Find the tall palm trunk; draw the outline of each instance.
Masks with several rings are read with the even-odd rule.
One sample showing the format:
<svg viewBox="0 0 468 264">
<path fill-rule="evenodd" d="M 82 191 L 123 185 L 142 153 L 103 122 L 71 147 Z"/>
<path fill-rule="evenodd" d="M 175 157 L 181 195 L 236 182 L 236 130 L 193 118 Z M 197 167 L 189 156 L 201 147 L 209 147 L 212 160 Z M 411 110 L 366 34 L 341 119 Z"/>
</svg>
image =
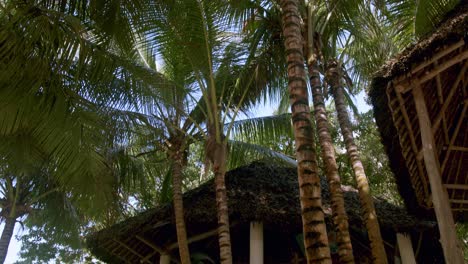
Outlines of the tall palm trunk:
<svg viewBox="0 0 468 264">
<path fill-rule="evenodd" d="M 331 62 L 327 70 L 327 77 L 332 90 L 341 130 L 345 143 L 347 151 L 355 176 L 362 208 L 363 218 L 365 222 L 371 246 L 372 255 L 374 260 L 373 263 L 382 264 L 387 264 L 387 259 L 376 213 L 367 178 L 361 161 L 359 155 L 357 147 L 355 143 L 348 113 L 345 102 L 344 90 L 341 84 L 341 71 L 337 62 Z"/>
<path fill-rule="evenodd" d="M 340 263 L 354 263 L 354 259 L 349 229 L 348 218 L 345 209 L 343 194 L 341 187 L 341 180 L 338 171 L 338 167 L 336 162 L 335 153 L 329 129 L 329 125 L 321 86 L 320 75 L 315 55 L 309 49 L 309 58 L 308 65 L 310 84 L 312 89 L 314 109 L 316 124 L 320 143 L 322 151 L 322 156 L 325 166 L 328 184 L 331 196 L 331 203 L 334 226 L 337 234 L 338 253 L 340 259 Z"/>
<path fill-rule="evenodd" d="M 321 192 L 320 179 L 317 173 L 317 166 L 315 146 L 313 135 L 313 129 L 310 117 L 310 112 L 306 82 L 306 73 L 304 67 L 303 44 L 301 30 L 301 19 L 298 10 L 298 0 L 281 0 L 283 29 L 285 49 L 287 56 L 289 85 L 288 86 L 290 97 L 292 116 L 296 145 L 296 156 L 298 164 L 298 176 L 305 248 L 307 261 L 309 263 L 331 263 L 331 259 L 321 198 Z"/>
<path fill-rule="evenodd" d="M 173 199 L 176 227 L 177 238 L 181 263 L 184 264 L 190 264 L 190 256 L 187 238 L 186 225 L 185 226 L 184 213 L 183 201 L 182 188 L 182 172 L 184 161 L 183 145 L 179 142 L 174 142 L 173 147 L 172 155 L 173 161 L 172 171 L 173 189 Z"/>
<path fill-rule="evenodd" d="M 222 134 L 218 137 L 215 125 L 209 123 L 208 128 L 208 140 L 206 148 L 207 157 L 208 157 L 212 165 L 212 169 L 215 179 L 215 183 L 216 199 L 218 219 L 218 235 L 220 254 L 220 263 L 225 264 L 232 264 L 231 242 L 230 238 L 229 215 L 227 197 L 227 192 L 225 184 L 225 179 L 227 156 L 227 144 L 223 134 L 219 131 L 217 132 Z"/>
<path fill-rule="evenodd" d="M 16 221 L 16 219 L 8 217 L 5 220 L 5 224 L 0 240 L 0 263 L 4 263 L 5 260 L 7 255 L 8 249 L 13 233 Z"/>
</svg>

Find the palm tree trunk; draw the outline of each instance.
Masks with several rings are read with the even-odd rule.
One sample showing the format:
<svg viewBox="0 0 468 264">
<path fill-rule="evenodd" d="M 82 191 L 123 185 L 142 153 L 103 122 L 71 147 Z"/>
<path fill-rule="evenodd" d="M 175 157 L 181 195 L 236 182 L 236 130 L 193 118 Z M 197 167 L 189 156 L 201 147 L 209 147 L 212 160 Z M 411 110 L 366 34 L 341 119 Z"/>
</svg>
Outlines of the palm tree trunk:
<svg viewBox="0 0 468 264">
<path fill-rule="evenodd" d="M 320 179 L 317 173 L 317 166 L 315 146 L 313 135 L 313 129 L 310 117 L 310 112 L 306 82 L 306 73 L 304 67 L 303 44 L 302 40 L 300 15 L 298 11 L 298 0 L 280 0 L 282 11 L 283 29 L 285 49 L 287 55 L 289 84 L 288 86 L 290 97 L 292 116 L 296 145 L 296 156 L 298 164 L 298 176 L 305 248 L 307 261 L 309 263 L 331 263 L 330 250 L 329 248 L 323 209 L 322 208 Z"/>
<path fill-rule="evenodd" d="M 182 191 L 182 178 L 183 158 L 183 154 L 180 149 L 181 144 L 177 144 L 174 151 L 173 158 L 174 160 L 172 169 L 173 185 L 173 200 L 175 216 L 176 228 L 178 244 L 179 251 L 181 262 L 183 264 L 191 264 L 188 244 L 186 228 L 184 218 L 183 198 Z"/>
<path fill-rule="evenodd" d="M 225 184 L 225 179 L 227 156 L 227 145 L 223 135 L 220 136 L 220 139 L 216 137 L 216 130 L 214 125 L 208 125 L 208 132 L 209 136 L 206 148 L 207 157 L 208 157 L 212 164 L 212 169 L 215 179 L 215 183 L 216 199 L 218 219 L 218 235 L 220 254 L 220 263 L 225 264 L 232 264 L 232 258 L 230 234 L 228 205 L 227 196 L 227 190 Z"/>
<path fill-rule="evenodd" d="M 331 86 L 333 94 L 341 130 L 345 143 L 347 151 L 355 176 L 362 208 L 363 218 L 365 222 L 371 246 L 372 255 L 374 260 L 373 263 L 382 264 L 386 264 L 387 260 L 379 225 L 367 178 L 361 161 L 359 155 L 357 147 L 355 143 L 345 102 L 344 88 L 340 84 L 341 78 L 337 68 L 330 68 L 326 75 L 332 77 L 329 82 Z"/>
<path fill-rule="evenodd" d="M 340 259 L 340 263 L 354 263 L 354 259 L 349 229 L 348 218 L 345 209 L 345 205 L 343 196 L 343 192 L 341 188 L 341 180 L 338 171 L 338 167 L 336 162 L 335 153 L 329 129 L 329 125 L 321 85 L 319 70 L 315 59 L 310 61 L 308 66 L 310 83 L 312 89 L 314 109 L 316 124 L 320 143 L 322 151 L 322 156 L 325 166 L 329 189 L 331 196 L 331 203 L 334 226 L 337 234 L 338 254 Z M 309 57 L 314 55 L 309 53 Z"/>
<path fill-rule="evenodd" d="M 5 224 L 0 240 L 0 263 L 4 263 L 5 260 L 7 255 L 8 249 L 13 233 L 16 222 L 17 221 L 13 218 L 7 217 L 5 220 Z"/>
</svg>

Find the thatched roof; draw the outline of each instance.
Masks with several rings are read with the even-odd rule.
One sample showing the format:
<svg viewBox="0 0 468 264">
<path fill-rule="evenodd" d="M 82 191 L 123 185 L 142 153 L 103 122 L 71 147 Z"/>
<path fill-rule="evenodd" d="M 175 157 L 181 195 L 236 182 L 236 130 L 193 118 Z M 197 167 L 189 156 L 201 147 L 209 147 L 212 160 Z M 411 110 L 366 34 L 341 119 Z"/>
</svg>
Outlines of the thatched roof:
<svg viewBox="0 0 468 264">
<path fill-rule="evenodd" d="M 228 191 L 230 220 L 235 225 L 240 225 L 256 220 L 262 221 L 266 229 L 270 229 L 289 234 L 301 233 L 301 223 L 297 176 L 295 168 L 288 168 L 262 163 L 255 163 L 231 171 L 226 174 L 226 183 Z M 171 203 L 147 211 L 113 226 L 95 233 L 88 238 L 88 246 L 93 254 L 103 260 L 112 263 L 118 263 L 122 262 L 117 256 L 126 250 L 122 243 L 131 247 L 143 257 L 149 254 L 155 250 L 137 238 L 142 237 L 151 242 L 159 248 L 167 248 L 176 241 L 174 218 Z M 212 180 L 184 194 L 185 216 L 189 237 L 215 229 L 217 225 L 215 202 L 214 183 Z M 417 219 L 407 214 L 404 209 L 391 204 L 381 199 L 375 198 L 376 209 L 382 229 L 392 231 L 408 231 L 433 229 L 434 223 Z M 356 229 L 364 230 L 362 223 L 359 198 L 356 190 L 351 187 L 343 186 L 346 208 L 350 221 L 351 226 Z M 326 182 L 322 181 L 324 210 L 329 219 L 331 215 L 329 194 Z M 131 257 L 136 257 L 130 262 L 138 260 L 135 253 L 127 253 Z"/>
<path fill-rule="evenodd" d="M 467 189 L 468 153 L 466 104 L 467 105 L 466 91 L 467 83 L 466 72 L 468 56 L 468 4 L 465 0 L 447 16 L 435 32 L 405 50 L 395 58 L 389 61 L 376 75 L 372 82 L 369 94 L 373 105 L 375 118 L 402 196 L 409 210 L 419 214 L 427 214 L 432 206 L 431 197 L 426 168 L 422 159 L 420 130 L 412 90 L 415 86 L 420 85 L 429 113 L 443 182 L 447 189 L 453 210 L 457 212 L 468 210 L 468 204 L 465 199 Z"/>
</svg>

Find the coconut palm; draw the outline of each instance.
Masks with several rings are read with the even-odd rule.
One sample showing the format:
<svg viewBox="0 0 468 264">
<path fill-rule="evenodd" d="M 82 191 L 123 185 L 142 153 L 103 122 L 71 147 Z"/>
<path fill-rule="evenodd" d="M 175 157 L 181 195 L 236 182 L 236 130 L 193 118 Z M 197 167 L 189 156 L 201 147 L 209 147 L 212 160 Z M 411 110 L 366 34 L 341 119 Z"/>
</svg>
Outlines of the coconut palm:
<svg viewBox="0 0 468 264">
<path fill-rule="evenodd" d="M 350 162 L 353 168 L 359 193 L 364 220 L 367 228 L 373 257 L 376 263 L 386 263 L 387 260 L 379 225 L 370 191 L 368 182 L 354 142 L 345 101 L 346 99 L 342 83 L 350 79 L 346 72 L 341 72 L 343 65 L 342 58 L 344 56 L 339 54 L 339 49 L 345 47 L 349 43 L 341 41 L 346 38 L 346 34 L 359 34 L 358 29 L 354 30 L 352 17 L 357 16 L 360 11 L 365 7 L 360 3 L 351 3 L 351 1 L 344 4 L 319 5 L 314 6 L 315 16 L 309 17 L 315 20 L 308 25 L 315 25 L 313 32 L 317 34 L 318 42 L 324 44 L 319 47 L 317 59 L 321 62 L 327 85 L 333 93 L 341 131 L 345 140 L 347 151 L 350 158 Z"/>
<path fill-rule="evenodd" d="M 328 241 L 321 200 L 320 179 L 317 172 L 318 168 L 316 159 L 315 146 L 312 126 L 310 116 L 308 93 L 306 83 L 306 74 L 304 66 L 303 45 L 301 30 L 301 16 L 299 12 L 299 1 L 288 0 L 280 1 L 282 12 L 285 53 L 287 54 L 289 87 L 293 127 L 296 143 L 296 157 L 298 164 L 298 173 L 304 237 L 307 261 L 317 263 L 331 263 L 330 251 L 328 245 Z"/>
<path fill-rule="evenodd" d="M 232 263 L 230 244 L 229 219 L 224 175 L 227 169 L 228 151 L 227 145 L 233 121 L 240 111 L 251 104 L 250 98 L 257 94 L 264 85 L 260 80 L 256 79 L 256 74 L 261 64 L 251 56 L 249 56 L 246 47 L 235 34 L 236 27 L 232 28 L 224 15 L 227 11 L 222 3 L 214 1 L 182 1 L 184 2 L 171 3 L 170 9 L 160 6 L 157 10 L 158 18 L 153 21 L 156 43 L 161 50 L 179 58 L 184 65 L 189 65 L 192 73 L 193 82 L 191 88 L 200 94 L 193 93 L 193 97 L 199 97 L 200 112 L 205 119 L 205 124 L 206 131 L 199 131 L 205 140 L 205 152 L 210 163 L 215 179 L 216 197 L 218 212 L 218 227 L 221 263 Z"/>
<path fill-rule="evenodd" d="M 90 6 L 91 10 L 89 13 L 76 8 L 84 3 L 77 1 L 64 1 L 60 6 L 53 3 L 39 1 L 38 5 L 30 5 L 14 1 L 10 1 L 8 7 L 15 10 L 18 15 L 15 22 L 7 21 L 8 25 L 5 29 L 5 40 L 9 29 L 14 29 L 19 20 L 29 26 L 28 22 L 35 19 L 52 25 L 55 20 L 64 18 L 75 26 L 72 31 L 63 33 L 72 33 L 78 36 L 72 35 L 68 38 L 77 42 L 70 44 L 60 42 L 60 39 L 51 32 L 49 39 L 57 38 L 58 40 L 44 43 L 52 45 L 56 43 L 70 48 L 63 51 L 58 57 L 55 53 L 42 64 L 38 65 L 34 64 L 30 66 L 31 72 L 45 65 L 57 65 L 63 69 L 60 73 L 74 73 L 78 76 L 71 75 L 66 84 L 74 84 L 69 80 L 74 80 L 78 77 L 86 77 L 88 82 L 94 81 L 103 86 L 116 74 L 120 77 L 116 80 L 122 88 L 133 86 L 127 93 L 117 95 L 114 102 L 126 102 L 117 106 L 124 109 L 135 107 L 137 112 L 122 110 L 123 115 L 137 116 L 141 120 L 148 121 L 147 117 L 139 113 L 137 108 L 139 104 L 145 105 L 145 99 L 132 101 L 128 99 L 133 97 L 135 93 L 140 92 L 134 86 L 148 81 L 154 86 L 161 85 L 161 78 L 150 69 L 148 61 L 152 58 L 146 56 L 142 56 L 145 67 L 138 66 L 133 63 L 131 58 L 148 50 L 159 48 L 171 56 L 177 56 L 181 64 L 185 63 L 191 67 L 192 81 L 196 88 L 201 90 L 200 104 L 194 108 L 198 110 L 198 116 L 202 115 L 208 120 L 207 125 L 210 145 L 214 146 L 215 151 L 220 151 L 220 155 L 212 156 L 211 161 L 215 164 L 213 168 L 217 170 L 219 191 L 221 202 L 219 206 L 222 210 L 220 221 L 225 223 L 221 225 L 222 243 L 221 249 L 225 252 L 228 247 L 228 225 L 225 199 L 223 199 L 223 177 L 225 169 L 226 144 L 227 140 L 223 135 L 224 129 L 221 125 L 225 118 L 220 115 L 221 107 L 217 104 L 223 94 L 232 94 L 230 98 L 225 96 L 227 102 L 225 109 L 234 111 L 224 111 L 235 113 L 229 119 L 234 119 L 241 106 L 232 103 L 242 100 L 248 94 L 255 93 L 256 89 L 239 89 L 244 85 L 249 86 L 253 78 L 246 74 L 240 78 L 226 78 L 233 76 L 233 73 L 241 73 L 238 67 L 230 67 L 233 60 L 214 60 L 219 51 L 224 48 L 218 38 L 221 32 L 217 27 L 221 24 L 215 24 L 213 19 L 220 8 L 212 3 L 205 4 L 199 1 L 180 3 L 182 10 L 193 10 L 194 14 L 171 12 L 162 4 L 156 8 L 149 4 L 150 10 L 138 6 L 138 12 L 128 6 L 124 6 L 116 9 L 118 15 L 111 14 L 112 10 L 106 9 L 110 6 L 115 6 L 116 1 L 107 1 L 111 4 L 101 6 L 109 14 L 94 21 L 93 15 L 99 6 Z M 183 158 L 184 151 L 177 148 L 186 146 L 185 137 L 178 127 L 167 134 L 170 140 L 171 154 L 179 160 Z M 81 86 L 75 87 L 82 90 L 73 91 L 81 101 L 89 101 L 89 97 L 98 102 L 105 101 L 107 95 L 115 95 L 116 90 L 108 93 L 97 90 L 95 86 L 90 85 L 88 89 L 83 91 Z M 75 14 L 85 22 L 89 19 L 93 20 L 95 28 L 90 32 L 90 36 L 81 34 L 79 21 L 71 18 L 68 14 Z M 150 26 L 145 24 L 147 31 L 138 31 L 140 28 L 136 22 L 138 17 L 145 17 L 146 12 L 155 12 L 159 15 L 150 20 Z M 188 129 L 192 127 L 194 117 L 190 115 L 182 116 L 177 112 L 183 106 L 179 105 L 182 100 L 178 99 L 172 104 L 176 104 L 176 122 L 185 119 Z M 100 57 L 91 56 L 99 47 L 95 43 L 112 44 L 112 52 L 102 52 Z M 180 23 L 182 17 L 188 15 L 192 17 L 195 23 L 181 23 L 178 32 L 172 32 L 172 28 L 167 28 L 175 23 Z M 32 35 L 33 39 L 29 42 L 30 46 L 26 45 L 20 46 L 20 50 L 28 51 L 35 48 L 35 43 L 41 43 L 40 35 Z M 131 34 L 142 36 L 155 36 L 158 42 L 154 45 L 151 41 L 135 41 Z M 19 70 L 10 70 L 4 79 L 9 79 L 15 74 L 24 74 Z M 52 90 L 47 85 L 45 90 L 61 91 L 63 82 L 58 83 Z M 3 53 L 8 55 L 13 44 L 4 45 Z M 33 84 L 39 83 L 39 90 L 44 89 L 38 78 L 30 78 Z M 194 51 L 199 47 L 207 53 L 201 53 L 201 58 Z M 119 60 L 118 51 L 130 60 Z M 176 162 L 175 172 L 179 172 L 181 162 Z M 121 25 L 124 29 L 106 26 L 114 24 Z M 254 72 L 260 63 L 255 64 L 249 69 Z M 193 35 L 192 29 L 206 33 Z M 77 63 L 72 63 L 74 55 L 78 55 Z M 179 47 L 181 52 L 173 52 L 173 47 Z M 46 75 L 41 81 L 45 82 L 51 79 Z M 16 83 L 8 83 L 10 87 L 21 85 Z M 113 67 L 107 67 L 110 62 L 118 65 Z M 106 33 L 102 36 L 94 34 L 102 31 Z M 164 115 L 159 115 L 159 121 L 164 121 Z M 197 90 L 192 87 L 183 87 L 192 91 Z M 229 252 L 221 257 L 229 259 Z M 9 124 L 14 127 L 14 120 L 10 120 Z M 65 160 L 68 154 L 60 153 Z M 230 92 L 222 87 L 232 87 Z M 186 39 L 194 45 L 186 45 Z M 58 114 L 66 111 L 59 108 Z M 151 32 L 152 29 L 158 29 L 157 33 Z M 177 177 L 174 177 L 174 183 L 178 183 Z M 56 97 L 67 102 L 63 97 Z M 92 52 L 86 49 L 89 45 Z M 52 74 L 58 71 L 51 69 Z M 39 24 L 30 23 L 34 26 L 38 26 Z M 172 96 L 179 97 L 174 92 Z M 186 54 L 197 55 L 191 57 Z M 14 62 L 21 62 L 21 60 L 14 60 Z M 11 97 L 9 101 L 13 101 L 14 97 Z M 39 12 L 30 12 L 32 9 Z M 199 35 L 206 36 L 200 39 Z M 156 95 L 163 98 L 165 95 Z M 43 136 L 48 137 L 50 133 Z M 226 133 L 230 133 L 228 128 Z M 174 192 L 176 196 L 179 192 Z M 133 49 L 134 45 L 138 48 Z M 20 16 L 25 14 L 29 16 Z M 101 74 L 103 72 L 109 75 Z"/>
<path fill-rule="evenodd" d="M 66 195 L 79 193 L 78 203 L 87 208 L 92 216 L 97 216 L 115 201 L 116 186 L 126 181 L 123 177 L 130 174 L 122 173 L 116 174 L 114 170 L 109 169 L 115 164 L 109 161 L 114 151 L 127 140 L 129 128 L 133 122 L 139 123 L 140 115 L 127 111 L 138 103 L 139 95 L 145 83 L 157 84 L 159 79 L 150 71 L 134 64 L 129 60 L 120 56 L 121 49 L 117 48 L 106 50 L 106 46 L 98 32 L 90 29 L 73 16 L 48 7 L 46 2 L 39 3 L 20 1 L 2 1 L 0 11 L 0 99 L 0 137 L 2 141 L 0 152 L 1 161 L 8 160 L 9 167 L 19 168 L 14 175 L 22 175 L 29 169 L 27 164 L 44 164 L 47 159 L 47 165 L 60 187 L 67 191 Z M 25 215 L 25 211 L 13 210 L 3 207 L 7 224 L 4 233 L 4 241 L 9 241 L 8 235 L 14 224 L 15 217 Z M 4 197 L 11 197 L 12 190 L 19 195 L 19 186 L 9 185 Z M 2 243 L 2 251 L 6 254 L 6 243 Z M 25 189 L 30 193 L 41 187 L 34 186 L 34 190 Z M 6 175 L 2 180 L 9 182 Z M 42 174 L 37 179 L 45 178 Z M 46 168 L 36 168 L 40 171 Z"/>
<path fill-rule="evenodd" d="M 342 196 L 340 180 L 337 171 L 336 161 L 334 161 L 334 152 L 330 136 L 328 132 L 328 126 L 324 109 L 323 99 L 321 99 L 320 80 L 318 75 L 317 66 L 309 59 L 309 70 L 311 75 L 310 79 L 314 94 L 314 105 L 316 109 L 317 126 L 319 130 L 319 140 L 321 144 L 324 156 L 324 162 L 326 163 L 330 188 L 333 198 L 333 212 L 335 222 L 337 229 L 340 251 L 340 257 L 343 262 L 353 262 L 352 247 L 351 247 L 346 214 L 344 210 L 344 201 Z M 243 19 L 250 18 L 250 24 L 258 24 L 257 28 L 262 29 L 262 22 L 271 21 L 275 21 L 275 19 L 265 19 L 274 12 L 271 10 L 276 10 L 276 6 L 272 4 L 270 9 L 266 10 L 260 6 L 254 6 L 252 13 L 256 14 L 253 19 L 245 15 Z M 260 44 L 269 47 L 273 47 L 280 50 L 284 48 L 280 45 L 274 45 L 275 41 L 261 30 L 256 30 L 249 29 L 254 32 L 253 36 L 258 35 L 255 39 L 261 39 L 263 43 Z M 318 41 L 313 44 L 313 37 L 307 38 L 308 45 L 317 45 Z M 278 53 L 273 49 L 268 49 L 262 48 L 266 50 L 268 55 Z M 309 56 L 313 55 L 317 53 L 314 49 L 310 49 L 311 53 Z M 314 18 L 305 16 L 311 23 Z M 241 10 L 240 5 L 236 5 L 237 10 Z M 247 7 L 252 8 L 252 6 L 246 5 Z M 274 23 L 264 23 L 270 25 Z M 267 3 L 263 6 L 269 6 Z M 312 24 L 309 28 L 312 30 Z M 256 46 L 260 43 L 254 43 Z"/>
<path fill-rule="evenodd" d="M 344 138 L 348 155 L 355 174 L 360 199 L 365 223 L 367 228 L 374 260 L 377 263 L 387 263 L 386 255 L 378 221 L 370 190 L 368 180 L 365 174 L 364 168 L 360 159 L 358 149 L 355 143 L 349 116 L 345 101 L 346 101 L 343 88 L 340 84 L 329 81 L 333 95 L 340 125 L 341 132 Z"/>
<path fill-rule="evenodd" d="M 138 96 L 143 88 L 143 81 L 135 81 L 135 75 L 146 82 L 158 83 L 158 77 L 144 68 L 137 66 L 118 56 L 119 50 L 103 51 L 108 46 L 101 46 L 98 33 L 90 30 L 74 17 L 32 2 L 16 1 L 2 3 L 1 13 L 0 48 L 0 121 L 0 136 L 10 139 L 22 135 L 30 135 L 30 139 L 39 145 L 42 151 L 48 156 L 53 155 L 63 175 L 76 176 L 88 172 L 92 175 L 106 169 L 101 155 L 97 153 L 93 146 L 112 139 L 123 141 L 125 127 L 138 117 L 129 116 L 125 110 L 134 107 L 138 104 Z M 13 140 L 10 144 L 2 144 L 0 150 L 2 155 L 8 155 L 16 148 Z M 85 136 L 88 144 L 82 144 Z M 81 155 L 83 151 L 88 151 L 87 155 Z"/>
<path fill-rule="evenodd" d="M 382 13 L 377 12 L 364 8 L 360 8 L 360 15 L 351 22 L 355 25 L 349 27 L 349 36 L 345 44 L 341 44 L 343 51 L 341 55 L 331 53 L 328 57 L 326 73 L 327 81 L 333 94 L 341 130 L 344 138 L 347 151 L 354 171 L 363 209 L 374 259 L 378 263 L 386 263 L 385 252 L 375 211 L 370 194 L 369 186 L 353 135 L 352 127 L 347 109 L 348 93 L 345 88 L 365 87 L 374 72 L 388 59 L 417 38 L 431 31 L 441 20 L 447 11 L 452 9 L 459 1 L 422 1 L 418 2 L 406 1 L 392 1 L 388 5 L 375 0 L 375 10 L 380 9 Z M 352 82 L 349 75 L 353 75 L 354 87 Z M 351 68 L 351 74 L 347 73 L 347 68 Z M 339 37 L 335 37 L 334 43 L 338 42 Z M 338 32 L 337 28 L 333 31 Z"/>
<path fill-rule="evenodd" d="M 342 263 L 354 263 L 348 220 L 344 204 L 343 193 L 341 189 L 341 179 L 339 174 L 333 145 L 329 129 L 330 125 L 328 121 L 327 114 L 320 75 L 320 69 L 319 62 L 321 58 L 322 50 L 320 35 L 320 29 L 323 25 L 320 22 L 320 16 L 328 15 L 327 13 L 319 12 L 321 9 L 321 5 L 320 1 L 314 1 L 309 3 L 307 10 L 307 23 L 306 27 L 308 56 L 307 61 L 310 83 L 312 91 L 315 117 L 319 139 L 322 151 L 322 159 L 325 165 L 325 170 L 330 191 L 334 225 L 337 233 L 338 254 Z"/>
<path fill-rule="evenodd" d="M 165 65 L 161 70 L 166 78 L 166 83 L 164 88 L 167 90 L 164 98 L 149 100 L 145 109 L 146 123 L 138 130 L 139 135 L 136 144 L 132 145 L 133 152 L 143 152 L 141 153 L 134 153 L 139 156 L 153 156 L 158 153 L 162 153 L 164 161 L 170 164 L 169 174 L 167 174 L 172 181 L 172 199 L 174 207 L 178 245 L 181 263 L 190 263 L 190 254 L 188 246 L 184 215 L 182 191 L 183 172 L 186 166 L 189 147 L 192 142 L 204 139 L 199 137 L 204 130 L 199 126 L 203 121 L 203 115 L 198 113 L 201 109 L 200 105 L 193 101 L 188 88 L 191 83 L 190 76 L 190 67 L 187 71 L 187 65 L 181 64 L 171 56 L 163 56 Z"/>
<path fill-rule="evenodd" d="M 1 202 L 1 211 L 0 218 L 5 224 L 0 240 L 0 263 L 4 263 L 15 226 L 18 220 L 24 218 L 36 210 L 40 204 L 57 202 L 50 199 L 60 199 L 65 198 L 55 195 L 60 192 L 57 182 L 48 175 L 43 175 L 44 172 L 36 170 L 36 173 L 27 172 L 18 177 L 3 163 L 0 176 Z"/>
</svg>

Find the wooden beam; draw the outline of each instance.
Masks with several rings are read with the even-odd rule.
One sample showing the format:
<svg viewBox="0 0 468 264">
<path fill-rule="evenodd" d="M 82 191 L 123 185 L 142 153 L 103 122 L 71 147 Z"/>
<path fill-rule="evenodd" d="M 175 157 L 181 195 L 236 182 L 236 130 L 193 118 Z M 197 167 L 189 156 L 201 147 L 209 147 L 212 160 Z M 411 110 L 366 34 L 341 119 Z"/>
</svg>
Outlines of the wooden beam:
<svg viewBox="0 0 468 264">
<path fill-rule="evenodd" d="M 455 146 L 451 146 L 447 149 L 453 150 L 451 151 L 455 151 L 468 152 L 468 147 Z"/>
<path fill-rule="evenodd" d="M 168 255 L 173 263 L 180 263 L 178 260 L 173 258 L 170 254 L 170 249 L 166 248 L 162 248 L 156 245 L 150 241 L 143 237 L 139 235 L 136 235 L 135 237 L 142 242 L 150 247 L 157 252 L 162 256 L 164 255 Z"/>
<path fill-rule="evenodd" d="M 153 252 L 145 256 L 140 262 L 141 263 L 143 263 L 150 260 L 150 258 L 157 254 L 158 253 L 157 251 L 153 251 Z"/>
<path fill-rule="evenodd" d="M 457 124 L 450 140 L 449 147 L 443 161 L 441 169 L 442 173 L 444 172 L 446 166 L 451 152 L 451 148 L 452 148 L 455 141 L 457 137 L 461 127 L 465 120 L 464 121 L 465 117 L 468 107 L 468 104 L 464 104 L 463 109 Z"/>
<path fill-rule="evenodd" d="M 208 231 L 188 238 L 187 241 L 189 244 L 194 242 L 202 240 L 218 234 L 218 230 L 217 229 L 213 229 L 213 230 Z M 172 250 L 178 248 L 178 244 L 179 243 L 175 242 L 166 247 L 168 251 L 169 250 Z M 230 226 L 231 228 L 237 225 L 239 223 L 236 221 L 234 221 L 230 223 Z"/>
<path fill-rule="evenodd" d="M 451 199 L 450 201 L 451 203 L 464 204 L 468 204 L 468 200 L 455 199 Z"/>
<path fill-rule="evenodd" d="M 465 45 L 465 42 L 462 38 L 461 40 L 454 44 L 444 49 L 432 56 L 430 60 L 427 61 L 420 64 L 411 71 L 411 74 L 414 74 L 426 67 L 445 56 L 459 48 Z"/>
<path fill-rule="evenodd" d="M 170 264 L 171 258 L 168 254 L 164 254 L 160 256 L 160 262 L 158 263 L 163 264 Z"/>
<path fill-rule="evenodd" d="M 416 261 L 412 245 L 411 239 L 409 234 L 397 233 L 397 242 L 402 262 L 402 264 L 416 264 Z"/>
<path fill-rule="evenodd" d="M 126 249 L 130 252 L 137 256 L 141 259 L 142 259 L 145 257 L 139 253 L 135 250 L 124 243 L 116 239 L 113 239 L 113 240 Z M 151 264 L 151 262 L 147 261 L 147 262 Z"/>
<path fill-rule="evenodd" d="M 401 93 L 399 92 L 397 87 L 395 85 L 395 92 L 400 106 L 401 112 L 403 116 L 405 124 L 409 133 L 410 143 L 411 141 L 411 147 L 416 158 L 416 162 L 417 168 L 422 184 L 424 194 L 428 194 L 427 186 L 428 188 L 427 184 L 422 164 L 422 156 L 420 152 L 417 147 L 415 137 L 416 136 L 413 130 L 410 119 L 407 112 L 404 100 Z"/>
<path fill-rule="evenodd" d="M 468 58 L 468 50 L 467 50 L 463 52 L 439 65 L 439 66 L 430 71 L 420 78 L 419 79 L 419 84 L 423 84 L 425 82 L 430 80 L 440 73 L 451 67 L 456 64 Z"/>
<path fill-rule="evenodd" d="M 462 190 L 468 190 L 468 185 L 460 184 L 444 184 L 445 188 L 449 189 Z"/>
<path fill-rule="evenodd" d="M 193 236 L 187 239 L 187 241 L 189 244 L 194 242 L 199 241 L 218 234 L 218 230 L 217 229 L 213 229 L 213 230 Z M 172 244 L 171 244 L 168 246 L 167 247 L 168 250 L 172 250 L 178 248 L 178 243 L 176 242 Z"/>
<path fill-rule="evenodd" d="M 434 140 L 429 116 L 423 93 L 420 84 L 417 83 L 413 90 L 413 95 L 417 112 L 418 120 L 420 126 L 424 160 L 429 180 L 433 200 L 434 208 L 439 228 L 441 242 L 446 262 L 449 264 L 462 264 L 464 263 L 462 251 L 457 238 L 454 221 L 447 192 L 446 191 L 442 184 L 441 173 L 436 153 Z"/>
<path fill-rule="evenodd" d="M 448 60 L 441 64 L 436 68 L 428 72 L 424 75 L 418 78 L 413 74 L 405 75 L 401 77 L 396 79 L 396 81 L 399 92 L 406 93 L 413 89 L 415 83 L 421 84 L 428 81 L 432 79 L 437 75 L 456 64 L 461 62 L 466 59 L 468 59 L 468 50 L 467 50 Z"/>
<path fill-rule="evenodd" d="M 164 250 L 164 249 L 155 245 L 151 242 L 144 238 L 138 235 L 136 235 L 136 238 L 153 249 L 154 250 L 161 254 L 167 254 L 168 252 L 168 250 Z"/>
<path fill-rule="evenodd" d="M 435 132 L 438 128 L 442 119 L 445 115 L 445 113 L 463 77 L 468 67 L 468 60 L 464 65 L 460 72 L 458 74 L 457 78 L 450 89 L 446 99 L 445 100 L 439 112 L 434 120 L 432 127 L 432 131 Z"/>
<path fill-rule="evenodd" d="M 436 81 L 437 87 L 436 85 L 437 91 L 437 93 L 439 104 L 443 105 L 443 97 L 442 84 L 440 74 L 437 74 L 436 77 Z M 439 65 L 437 61 L 434 61 L 434 66 L 437 67 Z"/>
</svg>

